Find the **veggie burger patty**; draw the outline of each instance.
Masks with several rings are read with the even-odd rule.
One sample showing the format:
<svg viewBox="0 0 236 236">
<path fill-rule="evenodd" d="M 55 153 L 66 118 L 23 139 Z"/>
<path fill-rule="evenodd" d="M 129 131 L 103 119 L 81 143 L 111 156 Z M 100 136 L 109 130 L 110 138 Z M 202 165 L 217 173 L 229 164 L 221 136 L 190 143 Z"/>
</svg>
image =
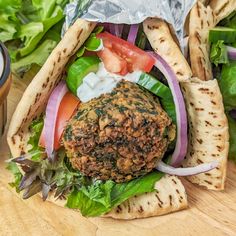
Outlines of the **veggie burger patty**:
<svg viewBox="0 0 236 236">
<path fill-rule="evenodd" d="M 158 161 L 162 159 L 173 136 L 173 126 L 171 120 L 163 109 L 162 109 L 157 97 L 142 89 L 137 84 L 122 80 L 117 85 L 111 93 L 102 95 L 87 102 L 80 105 L 76 113 L 68 123 L 65 129 L 63 137 L 63 142 L 65 149 L 74 169 L 78 169 L 84 175 L 103 180 L 111 179 L 117 182 L 124 182 L 145 174 L 151 171 L 156 166 Z"/>
</svg>

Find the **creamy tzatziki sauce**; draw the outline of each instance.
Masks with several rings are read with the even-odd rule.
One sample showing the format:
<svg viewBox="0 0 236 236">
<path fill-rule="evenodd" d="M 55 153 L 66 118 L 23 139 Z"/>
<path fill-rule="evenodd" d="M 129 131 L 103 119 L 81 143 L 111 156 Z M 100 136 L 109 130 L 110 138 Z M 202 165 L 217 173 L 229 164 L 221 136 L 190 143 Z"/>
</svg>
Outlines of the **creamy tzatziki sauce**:
<svg viewBox="0 0 236 236">
<path fill-rule="evenodd" d="M 130 82 L 137 83 L 142 73 L 141 71 L 135 71 L 131 73 L 128 73 L 124 76 L 119 75 L 108 72 L 105 68 L 103 63 L 101 62 L 99 65 L 99 70 L 95 73 L 91 72 L 91 73 L 84 77 L 83 82 L 78 88 L 77 91 L 77 95 L 79 99 L 83 102 L 87 102 L 92 99 L 98 97 L 103 94 L 106 93 L 110 93 L 116 86 L 119 81 L 123 79 Z"/>
</svg>

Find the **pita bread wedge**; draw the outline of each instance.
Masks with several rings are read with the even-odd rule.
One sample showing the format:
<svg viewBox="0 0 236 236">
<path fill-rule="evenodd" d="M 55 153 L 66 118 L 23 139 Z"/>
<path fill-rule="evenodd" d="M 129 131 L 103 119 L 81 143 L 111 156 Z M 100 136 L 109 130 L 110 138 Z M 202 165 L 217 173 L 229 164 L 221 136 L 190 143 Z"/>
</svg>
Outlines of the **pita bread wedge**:
<svg viewBox="0 0 236 236">
<path fill-rule="evenodd" d="M 26 90 L 13 115 L 10 125 L 7 138 L 13 157 L 17 157 L 26 153 L 30 147 L 26 145 L 31 134 L 29 128 L 31 122 L 43 112 L 45 111 L 47 101 L 52 91 L 58 83 L 63 77 L 65 66 L 71 58 L 89 36 L 95 26 L 95 23 L 91 23 L 81 19 L 78 19 L 66 33 L 64 37 L 51 54 L 39 72 L 32 81 Z M 144 195 L 133 198 L 122 204 L 105 216 L 120 219 L 129 219 L 140 218 L 158 215 L 166 214 L 171 212 L 180 210 L 187 207 L 187 200 L 185 190 L 180 180 L 176 177 L 170 176 L 166 176 L 156 183 L 156 192 L 144 194 Z M 170 44 L 176 48 L 176 54 L 167 55 L 168 58 L 181 64 L 181 54 L 178 48 L 174 43 L 169 30 L 165 31 L 165 44 Z M 57 200 L 52 196 L 48 199 L 58 205 L 64 206 L 65 201 Z M 185 80 L 191 73 L 185 61 L 183 65 L 187 68 L 188 72 L 182 76 Z M 161 49 L 159 53 L 164 57 L 165 55 L 165 50 Z M 182 67 L 178 66 L 176 72 Z M 180 71 L 184 73 L 184 70 Z"/>
<path fill-rule="evenodd" d="M 209 52 L 210 48 L 208 40 L 209 29 L 213 28 L 215 26 L 216 22 L 214 13 L 210 7 L 210 6 L 205 7 L 199 0 L 194 6 L 190 12 L 189 27 L 189 47 L 191 67 L 194 76 L 195 76 L 202 80 L 209 80 L 213 78 L 212 71 L 211 63 L 209 57 Z"/>
<path fill-rule="evenodd" d="M 209 28 L 214 26 L 214 15 L 210 7 L 206 7 L 201 3 L 197 3 L 190 13 L 190 24 L 189 28 L 190 32 L 190 53 L 193 72 L 202 80 L 191 78 L 191 69 L 186 65 L 187 63 L 174 42 L 170 44 L 164 42 L 168 37 L 168 27 L 166 23 L 158 19 L 149 19 L 144 22 L 144 29 L 150 42 L 153 47 L 172 67 L 176 74 L 178 74 L 178 69 L 182 70 L 182 67 L 178 68 L 174 65 L 183 65 L 185 77 L 178 76 L 185 99 L 186 106 L 188 114 L 189 132 L 189 140 L 188 153 L 184 162 L 184 167 L 192 167 L 204 163 L 210 162 L 217 159 L 220 163 L 218 168 L 206 173 L 194 176 L 188 177 L 190 181 L 214 190 L 220 190 L 224 189 L 224 185 L 226 172 L 226 165 L 228 153 L 229 143 L 227 118 L 224 113 L 224 109 L 221 94 L 216 80 L 208 81 L 201 81 L 212 79 L 211 65 L 208 54 L 208 38 Z M 158 42 L 163 39 L 163 44 Z M 172 51 L 173 55 L 167 53 Z M 197 61 L 202 62 L 197 64 Z"/>
<path fill-rule="evenodd" d="M 188 110 L 189 130 L 189 143 L 187 156 L 183 164 L 184 167 L 195 166 L 204 163 L 211 162 L 215 160 L 219 162 L 219 166 L 217 168 L 205 173 L 188 177 L 190 181 L 213 190 L 223 190 L 226 176 L 227 161 L 228 155 L 229 143 L 228 124 L 226 116 L 224 112 L 224 108 L 222 100 L 222 96 L 218 85 L 217 80 L 202 81 L 196 78 L 190 80 L 182 83 L 182 90 L 185 97 L 187 112 Z"/>
<path fill-rule="evenodd" d="M 144 31 L 151 45 L 155 52 L 162 56 L 165 60 L 172 68 L 176 75 L 179 81 L 183 81 L 188 79 L 192 77 L 192 72 L 187 62 L 184 57 L 175 41 L 174 41 L 167 23 L 164 21 L 160 19 L 154 18 L 149 18 L 144 21 L 143 25 Z"/>
<path fill-rule="evenodd" d="M 210 3 L 210 7 L 211 7 L 213 11 L 215 16 L 216 16 L 216 20 L 215 22 L 216 24 L 220 21 L 226 17 L 233 11 L 236 9 L 236 0 L 211 0 Z"/>
</svg>

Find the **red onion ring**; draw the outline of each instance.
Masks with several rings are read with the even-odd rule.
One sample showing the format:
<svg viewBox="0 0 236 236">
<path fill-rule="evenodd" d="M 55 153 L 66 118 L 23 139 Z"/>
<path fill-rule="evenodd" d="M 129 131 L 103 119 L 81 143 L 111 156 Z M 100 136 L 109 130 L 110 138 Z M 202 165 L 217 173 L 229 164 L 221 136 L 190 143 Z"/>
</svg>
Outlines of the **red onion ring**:
<svg viewBox="0 0 236 236">
<path fill-rule="evenodd" d="M 149 52 L 149 54 L 153 56 L 155 59 L 155 65 L 163 74 L 167 80 L 172 93 L 175 105 L 176 113 L 177 133 L 177 137 L 175 149 L 172 155 L 171 164 L 173 166 L 178 166 L 182 161 L 186 155 L 187 151 L 188 138 L 187 137 L 187 116 L 186 112 L 184 99 L 177 79 L 176 75 L 166 61 L 159 55 L 153 52 Z"/>
<path fill-rule="evenodd" d="M 124 25 L 122 24 L 109 24 L 110 32 L 112 34 L 118 37 L 121 37 Z"/>
<path fill-rule="evenodd" d="M 137 35 L 139 27 L 139 24 L 134 24 L 130 26 L 130 30 L 128 36 L 127 41 L 133 44 L 135 44 L 135 42 Z"/>
<path fill-rule="evenodd" d="M 157 166 L 156 168 L 157 170 L 167 174 L 179 176 L 189 176 L 198 174 L 202 173 L 207 172 L 215 168 L 219 165 L 219 162 L 217 161 L 213 161 L 209 163 L 200 164 L 200 165 L 194 167 L 180 168 L 175 168 L 171 166 L 164 163 L 165 162 L 160 161 Z"/>
<path fill-rule="evenodd" d="M 47 105 L 46 109 L 45 124 L 44 123 L 45 131 L 45 146 L 47 155 L 49 159 L 53 161 L 54 159 L 54 139 L 56 122 L 58 110 L 62 99 L 68 90 L 68 89 L 64 80 L 62 80 L 53 91 L 50 96 Z"/>
<path fill-rule="evenodd" d="M 226 46 L 227 50 L 228 56 L 231 60 L 236 60 L 236 48 L 235 48 L 231 46 Z"/>
</svg>

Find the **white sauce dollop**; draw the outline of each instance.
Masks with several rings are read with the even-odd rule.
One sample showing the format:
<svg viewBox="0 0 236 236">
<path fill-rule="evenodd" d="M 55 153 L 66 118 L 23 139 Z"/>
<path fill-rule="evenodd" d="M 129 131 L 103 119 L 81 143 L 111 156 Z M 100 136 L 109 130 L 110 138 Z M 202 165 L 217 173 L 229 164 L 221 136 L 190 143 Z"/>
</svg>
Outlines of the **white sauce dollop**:
<svg viewBox="0 0 236 236">
<path fill-rule="evenodd" d="M 103 63 L 101 62 L 99 65 L 99 70 L 95 73 L 91 72 L 91 73 L 84 77 L 83 82 L 78 88 L 77 91 L 77 95 L 79 99 L 83 102 L 87 102 L 92 99 L 98 97 L 103 94 L 106 93 L 110 93 L 116 86 L 119 81 L 123 79 L 134 83 L 137 83 L 142 73 L 141 71 L 135 71 L 131 73 L 129 73 L 124 76 L 119 75 L 108 72 L 105 68 Z"/>
</svg>

